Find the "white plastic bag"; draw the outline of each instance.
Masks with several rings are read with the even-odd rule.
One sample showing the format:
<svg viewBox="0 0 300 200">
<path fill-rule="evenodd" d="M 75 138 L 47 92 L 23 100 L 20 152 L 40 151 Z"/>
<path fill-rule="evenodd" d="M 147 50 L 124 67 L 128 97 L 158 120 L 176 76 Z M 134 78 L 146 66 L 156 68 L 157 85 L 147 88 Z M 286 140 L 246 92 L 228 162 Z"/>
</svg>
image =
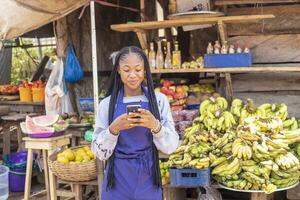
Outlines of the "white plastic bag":
<svg viewBox="0 0 300 200">
<path fill-rule="evenodd" d="M 210 187 L 204 187 L 206 192 L 206 194 L 202 194 L 200 190 L 199 193 L 198 200 L 222 200 L 222 197 L 220 193 L 217 189 Z"/>
<path fill-rule="evenodd" d="M 45 90 L 45 102 L 46 114 L 56 114 L 67 113 L 71 113 L 74 111 L 73 110 L 68 93 L 64 91 L 64 79 L 63 81 L 64 65 L 62 59 L 59 59 L 57 63 L 53 68 L 47 83 Z"/>
</svg>

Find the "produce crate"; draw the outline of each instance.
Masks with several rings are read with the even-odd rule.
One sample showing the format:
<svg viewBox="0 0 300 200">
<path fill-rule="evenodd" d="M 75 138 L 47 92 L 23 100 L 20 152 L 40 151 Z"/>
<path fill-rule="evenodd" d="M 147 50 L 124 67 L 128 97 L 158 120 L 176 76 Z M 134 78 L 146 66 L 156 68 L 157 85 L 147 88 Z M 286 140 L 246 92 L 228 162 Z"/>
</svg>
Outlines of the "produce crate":
<svg viewBox="0 0 300 200">
<path fill-rule="evenodd" d="M 234 54 L 205 54 L 204 57 L 204 67 L 209 68 L 217 68 L 236 67 L 248 67 L 252 66 L 252 57 L 251 53 L 236 53 Z"/>
<path fill-rule="evenodd" d="M 84 98 L 80 98 L 79 100 L 80 106 L 82 110 L 83 111 L 94 112 L 94 98 L 92 97 L 86 97 Z"/>
<path fill-rule="evenodd" d="M 208 186 L 212 183 L 211 182 L 210 168 L 201 169 L 197 169 L 181 168 L 183 169 L 176 168 L 172 168 L 171 166 L 170 171 L 170 186 L 173 187 L 193 187 Z"/>
</svg>

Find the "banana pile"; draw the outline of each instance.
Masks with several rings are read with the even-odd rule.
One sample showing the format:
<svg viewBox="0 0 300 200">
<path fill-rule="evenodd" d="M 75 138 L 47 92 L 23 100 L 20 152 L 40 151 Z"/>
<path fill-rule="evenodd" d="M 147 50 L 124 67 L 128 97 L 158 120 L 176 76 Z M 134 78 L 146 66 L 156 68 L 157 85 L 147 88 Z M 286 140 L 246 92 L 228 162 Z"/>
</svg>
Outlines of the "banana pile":
<svg viewBox="0 0 300 200">
<path fill-rule="evenodd" d="M 279 188 L 284 188 L 293 185 L 299 180 L 300 172 L 300 164 L 299 160 L 300 150 L 300 133 L 300 129 L 298 129 L 298 122 L 296 118 L 288 118 L 287 108 L 285 104 L 264 104 L 255 108 L 253 101 L 248 99 L 246 103 L 239 99 L 234 100 L 229 108 L 226 100 L 222 97 L 212 98 L 203 102 L 200 107 L 200 116 L 194 119 L 192 126 L 185 130 L 184 140 L 179 148 L 170 156 L 168 161 L 160 164 L 164 183 L 168 182 L 169 178 L 169 167 L 204 169 L 211 166 L 213 178 L 218 182 L 228 187 L 243 190 L 262 190 L 269 194 L 275 191 Z"/>
<path fill-rule="evenodd" d="M 223 155 L 217 158 L 210 166 L 213 167 L 212 174 L 218 182 L 228 187 L 243 190 L 263 190 L 267 193 L 272 193 L 278 188 L 284 188 L 295 184 L 299 179 L 300 165 L 298 157 L 293 152 L 288 145 L 300 141 L 300 130 L 290 132 L 282 133 L 283 128 L 281 120 L 279 117 L 263 117 L 254 117 L 246 118 L 243 123 L 236 128 L 236 138 L 232 143 L 231 154 Z M 229 141 L 226 145 L 230 145 Z"/>
</svg>

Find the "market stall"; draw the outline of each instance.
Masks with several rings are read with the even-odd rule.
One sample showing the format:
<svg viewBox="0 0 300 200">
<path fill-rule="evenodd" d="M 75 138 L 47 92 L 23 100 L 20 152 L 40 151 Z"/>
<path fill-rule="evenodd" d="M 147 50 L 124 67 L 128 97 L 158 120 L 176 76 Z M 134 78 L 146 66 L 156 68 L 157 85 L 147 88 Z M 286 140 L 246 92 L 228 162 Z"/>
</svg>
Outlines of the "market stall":
<svg viewBox="0 0 300 200">
<path fill-rule="evenodd" d="M 228 42 L 228 26 L 232 27 L 236 24 L 267 22 L 275 19 L 273 13 L 257 13 L 253 15 L 248 14 L 229 16 L 223 14 L 203 16 L 187 16 L 183 18 L 177 17 L 168 20 L 140 22 L 124 24 L 114 24 L 110 26 L 112 30 L 120 32 L 135 32 L 142 48 L 144 49 L 153 65 L 152 71 L 157 91 L 163 93 L 168 97 L 177 131 L 180 135 L 181 144 L 173 155 L 160 155 L 161 161 L 160 165 L 165 199 L 177 200 L 186 198 L 187 188 L 194 188 L 193 192 L 202 187 L 228 190 L 232 193 L 241 192 L 249 194 L 250 199 L 263 199 L 272 198 L 271 194 L 278 191 L 285 191 L 295 187 L 298 183 L 299 165 L 299 148 L 297 142 L 300 141 L 298 116 L 294 116 L 294 109 L 283 100 L 274 103 L 267 100 L 260 102 L 236 98 L 235 82 L 232 78 L 233 74 L 251 73 L 254 78 L 258 73 L 273 72 L 281 73 L 292 72 L 300 72 L 298 63 L 278 64 L 252 64 L 252 48 L 236 46 L 229 47 L 235 43 Z M 48 152 L 43 154 L 45 166 L 49 165 L 50 171 L 45 167 L 46 187 L 48 198 L 55 199 L 59 196 L 78 199 L 82 198 L 82 187 L 91 186 L 97 186 L 100 194 L 103 175 L 103 163 L 96 160 L 89 147 L 80 145 L 89 145 L 94 121 L 93 115 L 97 109 L 99 95 L 98 86 L 97 47 L 94 6 L 94 2 L 91 2 L 91 30 L 92 52 L 93 78 L 93 98 L 77 98 L 80 110 L 80 115 L 61 115 L 54 119 L 48 116 L 42 116 L 38 118 L 22 118 L 23 126 L 22 132 L 31 137 L 42 132 L 42 136 L 48 135 L 49 139 L 26 138 L 27 148 L 32 149 L 41 149 Z M 182 54 L 186 49 L 179 45 L 177 35 L 167 39 L 150 40 L 148 32 L 155 30 L 186 26 L 203 25 L 216 25 L 220 41 L 204 41 L 207 52 L 203 55 L 183 60 Z M 43 101 L 33 103 L 32 88 L 23 84 L 19 95 L 6 95 L 0 103 L 12 106 L 15 112 L 22 107 L 24 112 L 42 114 Z M 29 200 L 31 172 L 28 170 L 25 198 Z M 37 145 L 39 141 L 50 146 L 46 148 Z M 28 158 L 29 168 L 31 168 L 32 154 Z M 55 186 L 57 182 L 64 185 L 64 189 Z M 53 150 L 57 147 L 64 147 L 57 152 Z M 226 64 L 233 56 L 237 59 Z M 10 90 L 10 86 L 4 89 L 4 93 Z M 188 198 L 195 200 L 196 196 Z M 140 7 L 144 9 L 142 2 Z M 62 28 L 62 24 L 56 26 Z M 62 134 L 66 136 L 57 136 Z"/>
</svg>

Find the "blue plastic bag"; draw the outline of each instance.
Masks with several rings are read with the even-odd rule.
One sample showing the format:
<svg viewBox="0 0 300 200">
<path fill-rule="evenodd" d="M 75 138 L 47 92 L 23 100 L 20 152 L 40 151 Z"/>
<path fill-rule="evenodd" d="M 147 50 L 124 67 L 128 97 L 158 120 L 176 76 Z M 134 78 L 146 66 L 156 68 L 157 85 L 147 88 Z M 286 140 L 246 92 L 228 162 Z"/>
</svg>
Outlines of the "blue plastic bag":
<svg viewBox="0 0 300 200">
<path fill-rule="evenodd" d="M 68 48 L 68 52 L 66 60 L 66 62 L 64 70 L 64 75 L 65 81 L 73 83 L 78 81 L 82 79 L 84 75 L 84 73 L 78 60 L 75 53 L 74 49 L 72 45 L 71 44 Z"/>
</svg>

